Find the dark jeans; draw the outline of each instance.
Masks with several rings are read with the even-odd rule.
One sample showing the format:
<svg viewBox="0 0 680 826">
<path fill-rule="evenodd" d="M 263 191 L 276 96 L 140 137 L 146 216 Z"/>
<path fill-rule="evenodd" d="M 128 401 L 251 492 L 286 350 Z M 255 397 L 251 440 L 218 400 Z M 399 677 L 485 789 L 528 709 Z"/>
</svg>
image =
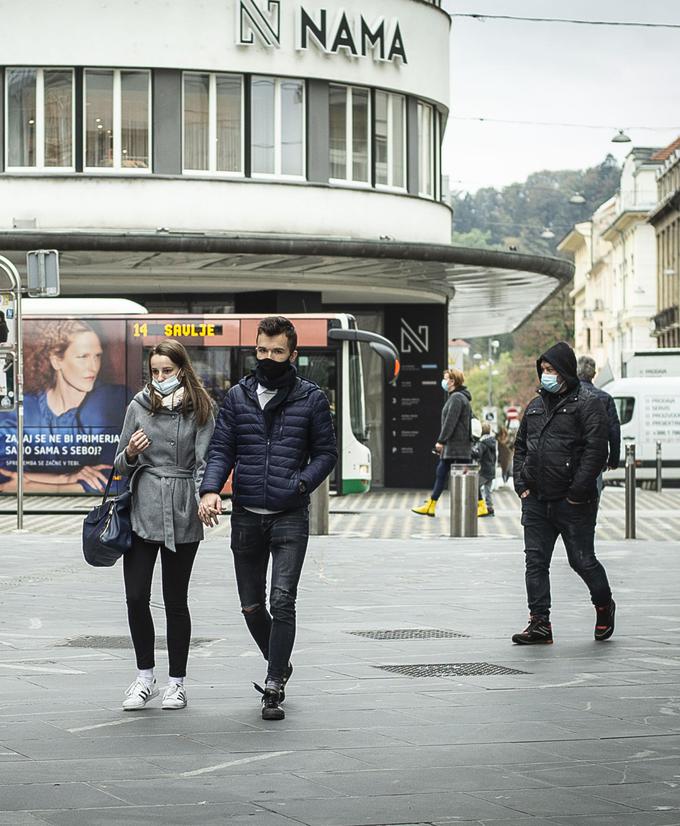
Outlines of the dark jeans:
<svg viewBox="0 0 680 826">
<path fill-rule="evenodd" d="M 594 548 L 594 538 L 598 504 L 597 500 L 584 505 L 572 505 L 565 499 L 547 502 L 531 494 L 522 499 L 522 524 L 524 528 L 526 567 L 526 585 L 529 611 L 532 616 L 549 620 L 551 602 L 549 569 L 555 543 L 558 536 L 562 536 L 570 566 L 582 578 L 589 590 L 592 602 L 597 606 L 607 605 L 611 599 L 611 592 L 604 567 L 596 558 Z"/>
<path fill-rule="evenodd" d="M 248 629 L 268 663 L 267 679 L 281 683 L 293 649 L 296 630 L 296 604 L 297 590 L 309 538 L 309 519 L 307 507 L 266 515 L 254 514 L 234 504 L 231 519 L 231 548 L 233 553 L 236 579 L 242 609 Z M 269 612 L 266 603 L 266 583 L 270 555 L 272 566 Z"/>
<path fill-rule="evenodd" d="M 166 631 L 169 662 L 169 676 L 176 677 L 185 677 L 191 633 L 191 621 L 188 605 L 188 586 L 199 543 L 176 544 L 176 552 L 170 551 L 160 543 L 147 541 L 133 534 L 133 546 L 123 557 L 123 568 L 129 625 L 139 670 L 155 667 L 155 632 L 150 607 L 151 587 L 154 568 L 159 550 L 161 555 L 163 599 L 166 617 Z"/>
<path fill-rule="evenodd" d="M 431 500 L 438 501 L 442 493 L 448 487 L 451 464 L 469 464 L 469 460 L 458 459 L 454 458 L 450 459 L 446 459 L 440 457 L 436 468 L 435 481 L 431 496 Z"/>
</svg>

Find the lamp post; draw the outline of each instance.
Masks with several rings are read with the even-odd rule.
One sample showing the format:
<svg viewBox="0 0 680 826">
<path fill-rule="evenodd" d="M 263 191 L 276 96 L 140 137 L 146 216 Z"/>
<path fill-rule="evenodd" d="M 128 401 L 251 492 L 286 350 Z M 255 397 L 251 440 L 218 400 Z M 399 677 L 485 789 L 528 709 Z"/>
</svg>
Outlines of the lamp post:
<svg viewBox="0 0 680 826">
<path fill-rule="evenodd" d="M 488 339 L 488 406 L 493 407 L 493 375 L 497 375 L 498 371 L 493 371 L 493 366 L 495 363 L 494 357 L 500 346 L 500 341 L 496 339 Z"/>
</svg>

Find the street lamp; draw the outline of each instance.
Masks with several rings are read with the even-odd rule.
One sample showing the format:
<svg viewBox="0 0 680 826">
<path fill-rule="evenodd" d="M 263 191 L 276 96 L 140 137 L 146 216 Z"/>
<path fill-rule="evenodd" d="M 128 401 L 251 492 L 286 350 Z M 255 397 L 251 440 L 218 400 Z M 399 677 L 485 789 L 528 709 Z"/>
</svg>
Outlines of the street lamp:
<svg viewBox="0 0 680 826">
<path fill-rule="evenodd" d="M 631 138 L 625 134 L 624 129 L 619 129 L 616 134 L 611 140 L 612 143 L 626 143 L 631 142 Z"/>
<path fill-rule="evenodd" d="M 569 199 L 569 203 L 577 205 L 584 204 L 586 201 L 585 197 L 579 192 L 575 192 Z"/>
<path fill-rule="evenodd" d="M 493 376 L 498 375 L 498 371 L 493 369 L 493 366 L 495 362 L 494 356 L 500 347 L 500 340 L 490 338 L 488 341 L 488 406 L 491 407 L 493 403 Z"/>
</svg>

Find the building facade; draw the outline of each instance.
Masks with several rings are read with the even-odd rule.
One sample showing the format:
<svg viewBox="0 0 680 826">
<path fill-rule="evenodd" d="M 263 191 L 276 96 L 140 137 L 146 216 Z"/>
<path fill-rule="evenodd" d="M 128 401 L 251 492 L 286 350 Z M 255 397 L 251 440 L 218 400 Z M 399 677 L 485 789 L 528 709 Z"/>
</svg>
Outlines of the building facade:
<svg viewBox="0 0 680 826">
<path fill-rule="evenodd" d="M 599 207 L 589 221 L 578 223 L 559 245 L 560 250 L 571 254 L 574 258 L 575 276 L 572 297 L 574 301 L 576 349 L 578 353 L 591 355 L 601 370 L 614 377 L 621 377 L 627 353 L 657 347 L 651 333 L 650 322 L 656 308 L 656 244 L 653 231 L 647 222 L 647 216 L 656 203 L 656 173 L 660 162 L 654 158 L 657 149 L 634 148 L 624 160 L 618 193 Z"/>
<path fill-rule="evenodd" d="M 680 138 L 658 154 L 663 164 L 658 172 L 658 204 L 648 219 L 656 234 L 657 264 L 657 287 L 658 303 L 654 321 L 654 331 L 659 347 L 680 347 L 680 342 Z"/>
<path fill-rule="evenodd" d="M 438 0 L 344 0 L 340 6 L 320 0 L 90 0 L 16 2 L 1 0 L 3 46 L 0 69 L 0 250 L 22 263 L 26 249 L 55 248 L 61 252 L 62 295 L 130 297 L 156 312 L 314 312 L 328 310 L 354 313 L 366 327 L 391 338 L 402 352 L 405 381 L 394 392 L 369 382 L 369 415 L 375 454 L 387 457 L 376 481 L 429 485 L 430 468 L 418 458 L 432 440 L 433 421 L 386 428 L 387 408 L 413 406 L 437 412 L 441 404 L 439 379 L 447 358 L 447 318 L 452 312 L 458 335 L 480 335 L 514 328 L 571 275 L 571 267 L 554 259 L 450 247 L 451 210 L 442 200 L 441 148 L 450 102 L 449 18 Z"/>
</svg>

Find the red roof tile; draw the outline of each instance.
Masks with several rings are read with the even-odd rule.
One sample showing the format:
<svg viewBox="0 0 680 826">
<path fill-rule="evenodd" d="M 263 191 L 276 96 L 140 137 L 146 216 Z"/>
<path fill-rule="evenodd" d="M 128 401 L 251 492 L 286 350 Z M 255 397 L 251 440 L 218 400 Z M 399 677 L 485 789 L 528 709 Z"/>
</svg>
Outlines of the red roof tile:
<svg viewBox="0 0 680 826">
<path fill-rule="evenodd" d="M 680 136 L 668 146 L 654 153 L 650 158 L 651 161 L 665 161 L 678 149 L 680 149 Z"/>
</svg>

